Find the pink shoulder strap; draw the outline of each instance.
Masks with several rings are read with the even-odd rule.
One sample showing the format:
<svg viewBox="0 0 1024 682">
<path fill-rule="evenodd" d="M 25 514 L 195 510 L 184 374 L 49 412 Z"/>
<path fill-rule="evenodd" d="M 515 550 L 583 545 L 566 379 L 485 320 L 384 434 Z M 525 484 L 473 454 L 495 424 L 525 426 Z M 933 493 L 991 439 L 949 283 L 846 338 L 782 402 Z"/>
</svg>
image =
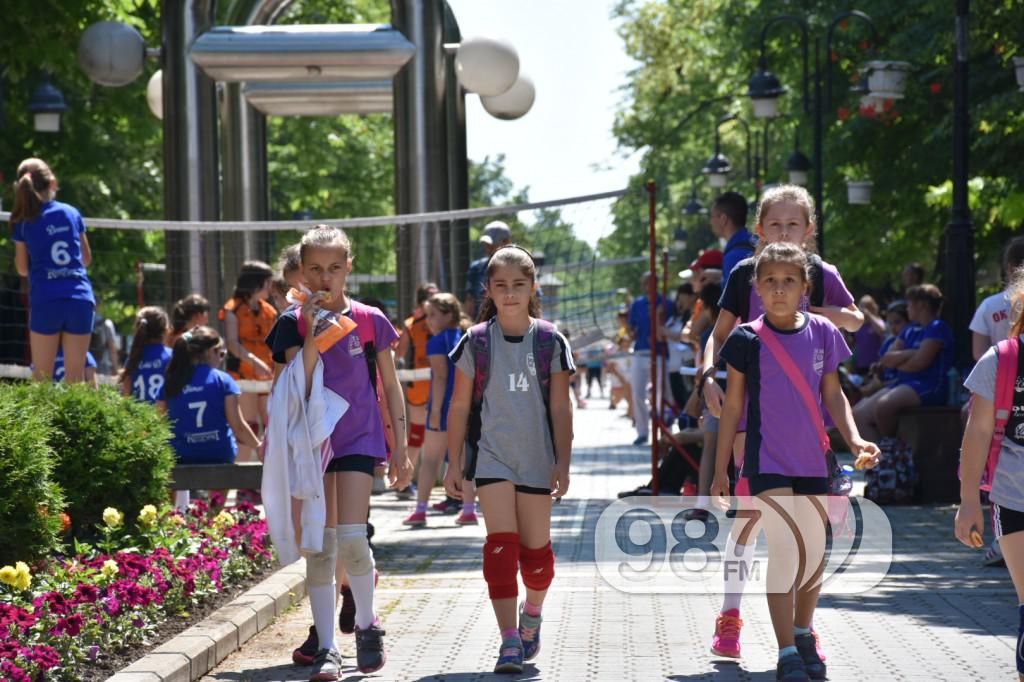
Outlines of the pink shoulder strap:
<svg viewBox="0 0 1024 682">
<path fill-rule="evenodd" d="M 818 438 L 824 452 L 830 451 L 830 442 L 826 433 L 819 403 L 815 397 L 804 376 L 799 370 L 789 354 L 771 331 L 766 329 L 762 317 L 750 323 L 751 327 L 782 369 L 800 396 L 810 414 L 817 431 Z"/>
<path fill-rule="evenodd" d="M 1012 411 L 1014 391 L 1017 379 L 1019 343 L 1017 338 L 1011 338 L 999 342 L 996 347 L 997 351 L 997 362 L 996 385 L 993 404 L 995 420 L 993 434 L 982 480 L 981 488 L 990 491 L 999 458 L 1006 427 Z"/>
</svg>

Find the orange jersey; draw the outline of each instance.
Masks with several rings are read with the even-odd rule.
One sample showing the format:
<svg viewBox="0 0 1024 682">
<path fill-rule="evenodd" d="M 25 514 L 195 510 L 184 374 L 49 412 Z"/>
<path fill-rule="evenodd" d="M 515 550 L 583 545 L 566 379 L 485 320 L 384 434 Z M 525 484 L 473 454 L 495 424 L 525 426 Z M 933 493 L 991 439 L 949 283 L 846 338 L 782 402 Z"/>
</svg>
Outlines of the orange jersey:
<svg viewBox="0 0 1024 682">
<path fill-rule="evenodd" d="M 413 315 L 405 320 L 403 326 L 403 333 L 408 335 L 413 354 L 413 369 L 429 368 L 430 364 L 427 355 L 426 345 L 431 335 L 425 317 Z M 430 391 L 430 380 L 414 381 L 406 386 L 406 396 L 408 403 L 415 406 L 424 405 L 428 402 Z"/>
<path fill-rule="evenodd" d="M 218 318 L 223 321 L 228 311 L 233 312 L 238 320 L 238 329 L 239 343 L 252 354 L 272 368 L 273 364 L 272 353 L 265 340 L 277 318 L 277 310 L 268 302 L 260 299 L 258 310 L 254 311 L 252 307 L 243 301 L 233 298 L 226 303 L 219 313 Z M 250 362 L 242 361 L 237 371 L 228 370 L 235 379 L 266 379 Z"/>
</svg>

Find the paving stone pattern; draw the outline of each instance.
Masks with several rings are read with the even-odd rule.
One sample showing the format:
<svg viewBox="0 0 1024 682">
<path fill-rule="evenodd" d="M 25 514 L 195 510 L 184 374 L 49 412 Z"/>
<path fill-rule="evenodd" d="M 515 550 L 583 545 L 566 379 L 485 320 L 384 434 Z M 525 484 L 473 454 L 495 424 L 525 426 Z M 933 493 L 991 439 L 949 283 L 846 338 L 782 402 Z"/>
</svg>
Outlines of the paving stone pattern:
<svg viewBox="0 0 1024 682">
<path fill-rule="evenodd" d="M 773 680 L 777 650 L 763 595 L 749 594 L 743 605 L 742 659 L 738 662 L 713 656 L 708 650 L 721 598 L 712 588 L 701 594 L 627 594 L 613 589 L 599 575 L 594 558 L 596 518 L 620 490 L 635 487 L 649 476 L 649 450 L 628 446 L 635 435 L 628 421 L 595 401 L 576 413 L 574 462 L 570 496 L 553 509 L 553 542 L 558 559 L 555 580 L 544 607 L 543 651 L 517 680 Z M 894 535 L 895 557 L 885 581 L 865 594 L 823 596 L 814 621 L 828 655 L 829 680 L 1014 680 L 1016 598 L 1005 568 L 982 568 L 979 553 L 967 550 L 952 538 L 952 507 L 888 507 Z M 378 673 L 364 677 L 354 668 L 354 637 L 338 635 L 347 666 L 345 679 L 464 682 L 511 678 L 491 674 L 500 641 L 482 577 L 480 554 L 485 528 L 456 528 L 453 516 L 428 516 L 428 529 L 410 531 L 400 525 L 411 506 L 388 493 L 373 498 L 376 556 L 382 574 L 376 603 L 387 634 L 388 664 Z M 290 651 L 304 639 L 311 620 L 305 599 L 201 679 L 205 682 L 307 680 L 309 670 L 291 665 Z"/>
</svg>

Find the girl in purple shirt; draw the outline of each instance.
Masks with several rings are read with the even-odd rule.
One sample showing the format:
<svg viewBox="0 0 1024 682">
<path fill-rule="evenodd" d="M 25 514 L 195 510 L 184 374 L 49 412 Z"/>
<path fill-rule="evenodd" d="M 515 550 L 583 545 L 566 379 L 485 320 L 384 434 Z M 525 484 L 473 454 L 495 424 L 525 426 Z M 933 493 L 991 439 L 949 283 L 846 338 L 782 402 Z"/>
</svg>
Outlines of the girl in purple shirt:
<svg viewBox="0 0 1024 682">
<path fill-rule="evenodd" d="M 824 317 L 801 311 L 799 305 L 809 288 L 808 255 L 798 246 L 786 243 L 769 244 L 757 257 L 754 270 L 756 287 L 767 312 L 753 323 L 738 326 L 729 336 L 720 353 L 728 366 L 727 391 L 720 424 L 715 476 L 711 488 L 711 496 L 729 498 L 728 462 L 741 417 L 747 409 L 747 433 L 743 471 L 767 535 L 769 558 L 767 580 L 768 604 L 779 648 L 777 680 L 825 679 L 825 671 L 811 627 L 824 565 L 826 496 L 829 482 L 823 439 L 822 407 L 828 410 L 856 457 L 858 468 L 874 466 L 878 457 L 878 447 L 861 439 L 839 382 L 837 367 L 850 353 L 838 329 Z M 797 386 L 798 381 L 806 382 L 810 395 L 805 399 Z M 791 373 L 784 369 L 786 358 L 796 367 Z"/>
</svg>

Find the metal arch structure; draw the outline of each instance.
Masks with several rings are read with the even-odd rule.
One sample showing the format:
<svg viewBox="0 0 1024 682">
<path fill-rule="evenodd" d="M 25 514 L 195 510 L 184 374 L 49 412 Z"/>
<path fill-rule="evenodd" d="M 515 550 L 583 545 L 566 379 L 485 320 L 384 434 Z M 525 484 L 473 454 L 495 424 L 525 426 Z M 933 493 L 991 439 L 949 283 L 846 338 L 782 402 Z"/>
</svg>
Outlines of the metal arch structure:
<svg viewBox="0 0 1024 682">
<path fill-rule="evenodd" d="M 214 27 L 215 0 L 163 0 L 165 211 L 170 220 L 258 220 L 269 218 L 265 115 L 316 115 L 389 110 L 393 112 L 396 150 L 396 213 L 436 211 L 468 207 L 468 167 L 466 155 L 464 92 L 455 78 L 453 62 L 443 43 L 459 41 L 457 21 L 445 0 L 391 0 L 393 26 L 272 26 L 293 0 L 233 0 L 224 16 L 233 26 Z M 406 227 L 399 233 L 399 306 L 402 313 L 411 310 L 416 284 L 432 278 L 454 288 L 468 260 L 468 224 L 425 224 Z M 169 297 L 176 298 L 200 287 L 212 296 L 223 297 L 225 275 L 235 272 L 244 258 L 263 254 L 251 236 L 232 237 L 168 232 Z M 218 171 L 217 82 L 224 83 L 221 123 L 224 140 L 223 175 Z M 448 272 L 441 273 L 441 263 L 452 263 Z"/>
</svg>

